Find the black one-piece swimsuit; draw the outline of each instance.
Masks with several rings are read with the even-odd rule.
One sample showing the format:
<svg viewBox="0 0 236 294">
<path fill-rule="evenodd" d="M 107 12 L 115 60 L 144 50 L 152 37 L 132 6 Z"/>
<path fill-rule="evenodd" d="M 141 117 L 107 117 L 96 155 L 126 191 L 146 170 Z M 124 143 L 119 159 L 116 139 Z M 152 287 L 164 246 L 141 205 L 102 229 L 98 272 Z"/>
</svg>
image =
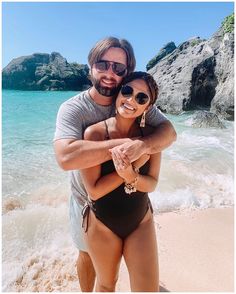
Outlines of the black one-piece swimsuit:
<svg viewBox="0 0 236 294">
<path fill-rule="evenodd" d="M 147 193 L 138 191 L 128 194 L 124 190 L 124 183 L 108 194 L 107 194 L 95 201 L 91 200 L 88 201 L 82 212 L 83 216 L 83 222 L 82 226 L 84 226 L 85 221 L 86 217 L 88 222 L 89 210 L 92 209 L 97 219 L 98 219 L 118 236 L 123 239 L 124 239 L 135 230 L 143 219 L 150 206 L 152 212 L 151 203 Z M 113 172 L 115 168 L 112 160 L 106 162 L 101 165 L 101 175 L 103 176 Z M 143 175 L 147 174 L 149 169 L 149 160 L 141 167 L 139 173 Z"/>
</svg>

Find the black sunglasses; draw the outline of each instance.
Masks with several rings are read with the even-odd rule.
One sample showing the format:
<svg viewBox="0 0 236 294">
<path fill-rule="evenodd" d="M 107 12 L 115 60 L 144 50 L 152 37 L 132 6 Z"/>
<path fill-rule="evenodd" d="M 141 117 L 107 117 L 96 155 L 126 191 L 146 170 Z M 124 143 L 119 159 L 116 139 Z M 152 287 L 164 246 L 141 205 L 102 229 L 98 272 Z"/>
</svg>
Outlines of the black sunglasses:
<svg viewBox="0 0 236 294">
<path fill-rule="evenodd" d="M 124 76 L 126 74 L 127 70 L 127 66 L 121 63 L 109 61 L 103 60 L 101 60 L 95 63 L 95 67 L 98 72 L 103 72 L 108 71 L 109 68 L 112 67 L 112 71 L 118 76 Z"/>
<path fill-rule="evenodd" d="M 138 104 L 143 105 L 147 103 L 149 99 L 149 96 L 146 94 L 142 92 L 140 92 L 136 94 L 135 99 Z M 121 93 L 124 97 L 128 98 L 132 96 L 133 92 L 134 91 L 132 87 L 128 85 L 125 85 L 121 87 Z"/>
</svg>

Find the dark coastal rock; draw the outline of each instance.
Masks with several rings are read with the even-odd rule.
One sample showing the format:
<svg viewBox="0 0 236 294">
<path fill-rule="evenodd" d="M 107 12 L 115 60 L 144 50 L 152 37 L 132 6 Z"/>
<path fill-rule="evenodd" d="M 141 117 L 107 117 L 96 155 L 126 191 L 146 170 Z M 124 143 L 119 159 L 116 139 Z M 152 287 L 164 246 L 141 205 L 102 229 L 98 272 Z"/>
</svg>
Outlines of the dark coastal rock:
<svg viewBox="0 0 236 294">
<path fill-rule="evenodd" d="M 184 111 L 188 110 L 205 109 L 218 114 L 227 119 L 233 119 L 234 115 L 234 34 L 233 29 L 226 31 L 223 24 L 220 29 L 208 40 L 203 40 L 198 37 L 195 37 L 181 44 L 173 51 L 160 60 L 156 65 L 149 70 L 149 73 L 153 75 L 159 87 L 159 96 L 157 100 L 157 104 L 159 108 L 168 113 L 178 114 Z"/>
<path fill-rule="evenodd" d="M 217 115 L 217 114 L 207 111 L 196 111 L 191 118 L 191 124 L 193 127 L 206 128 L 225 128 L 225 126 L 221 120 Z"/>
<path fill-rule="evenodd" d="M 170 42 L 168 43 L 162 48 L 161 48 L 159 52 L 154 58 L 149 61 L 146 67 L 147 70 L 151 69 L 154 66 L 162 59 L 167 55 L 174 51 L 176 48 L 176 46 L 174 42 Z"/>
<path fill-rule="evenodd" d="M 226 33 L 223 38 L 218 49 L 218 53 L 216 56 L 216 65 L 214 70 L 216 78 L 218 82 L 215 91 L 216 93 L 212 100 L 210 110 L 211 111 L 219 114 L 230 120 L 234 119 L 234 33 Z"/>
<path fill-rule="evenodd" d="M 204 44 L 207 42 L 197 37 L 183 43 L 175 49 L 172 53 L 168 55 L 148 72 L 153 75 L 159 87 L 159 96 L 157 100 L 157 104 L 164 112 L 179 114 L 184 110 L 188 110 L 192 109 L 191 97 L 192 93 L 192 78 L 194 69 L 202 63 L 213 57 L 213 50 Z"/>
<path fill-rule="evenodd" d="M 38 53 L 29 56 L 25 56 L 14 59 L 3 69 L 2 76 L 2 83 L 3 89 L 28 90 L 82 90 L 86 88 L 91 84 L 88 78 L 89 69 L 87 65 L 82 65 L 75 63 L 68 63 L 66 59 L 56 52 L 50 54 Z"/>
</svg>

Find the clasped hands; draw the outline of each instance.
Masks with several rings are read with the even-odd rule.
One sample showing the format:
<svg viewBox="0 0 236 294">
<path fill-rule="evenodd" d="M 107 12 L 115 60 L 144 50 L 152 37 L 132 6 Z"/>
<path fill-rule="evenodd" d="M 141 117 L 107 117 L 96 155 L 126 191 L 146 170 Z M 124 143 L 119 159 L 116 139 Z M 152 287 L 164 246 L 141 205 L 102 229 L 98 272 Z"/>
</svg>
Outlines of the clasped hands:
<svg viewBox="0 0 236 294">
<path fill-rule="evenodd" d="M 132 140 L 130 141 L 125 143 L 121 145 L 115 147 L 109 150 L 117 172 L 119 176 L 123 178 L 126 182 L 132 182 L 137 175 L 137 173 L 135 172 L 133 167 L 139 168 L 145 164 L 148 160 L 150 157 L 150 155 L 145 154 L 145 147 L 143 142 L 139 140 Z"/>
</svg>

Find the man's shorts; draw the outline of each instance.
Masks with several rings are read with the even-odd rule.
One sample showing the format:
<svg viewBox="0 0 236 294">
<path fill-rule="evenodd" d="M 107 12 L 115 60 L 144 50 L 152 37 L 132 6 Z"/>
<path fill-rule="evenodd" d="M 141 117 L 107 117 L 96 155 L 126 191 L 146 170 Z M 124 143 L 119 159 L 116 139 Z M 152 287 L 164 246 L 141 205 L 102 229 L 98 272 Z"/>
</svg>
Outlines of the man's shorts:
<svg viewBox="0 0 236 294">
<path fill-rule="evenodd" d="M 88 252 L 87 251 L 86 245 L 83 238 L 82 217 L 82 212 L 83 206 L 79 205 L 79 203 L 75 200 L 73 196 L 71 196 L 70 201 L 70 206 L 69 210 L 70 216 L 70 223 L 72 239 L 75 245 L 79 250 Z"/>
</svg>

